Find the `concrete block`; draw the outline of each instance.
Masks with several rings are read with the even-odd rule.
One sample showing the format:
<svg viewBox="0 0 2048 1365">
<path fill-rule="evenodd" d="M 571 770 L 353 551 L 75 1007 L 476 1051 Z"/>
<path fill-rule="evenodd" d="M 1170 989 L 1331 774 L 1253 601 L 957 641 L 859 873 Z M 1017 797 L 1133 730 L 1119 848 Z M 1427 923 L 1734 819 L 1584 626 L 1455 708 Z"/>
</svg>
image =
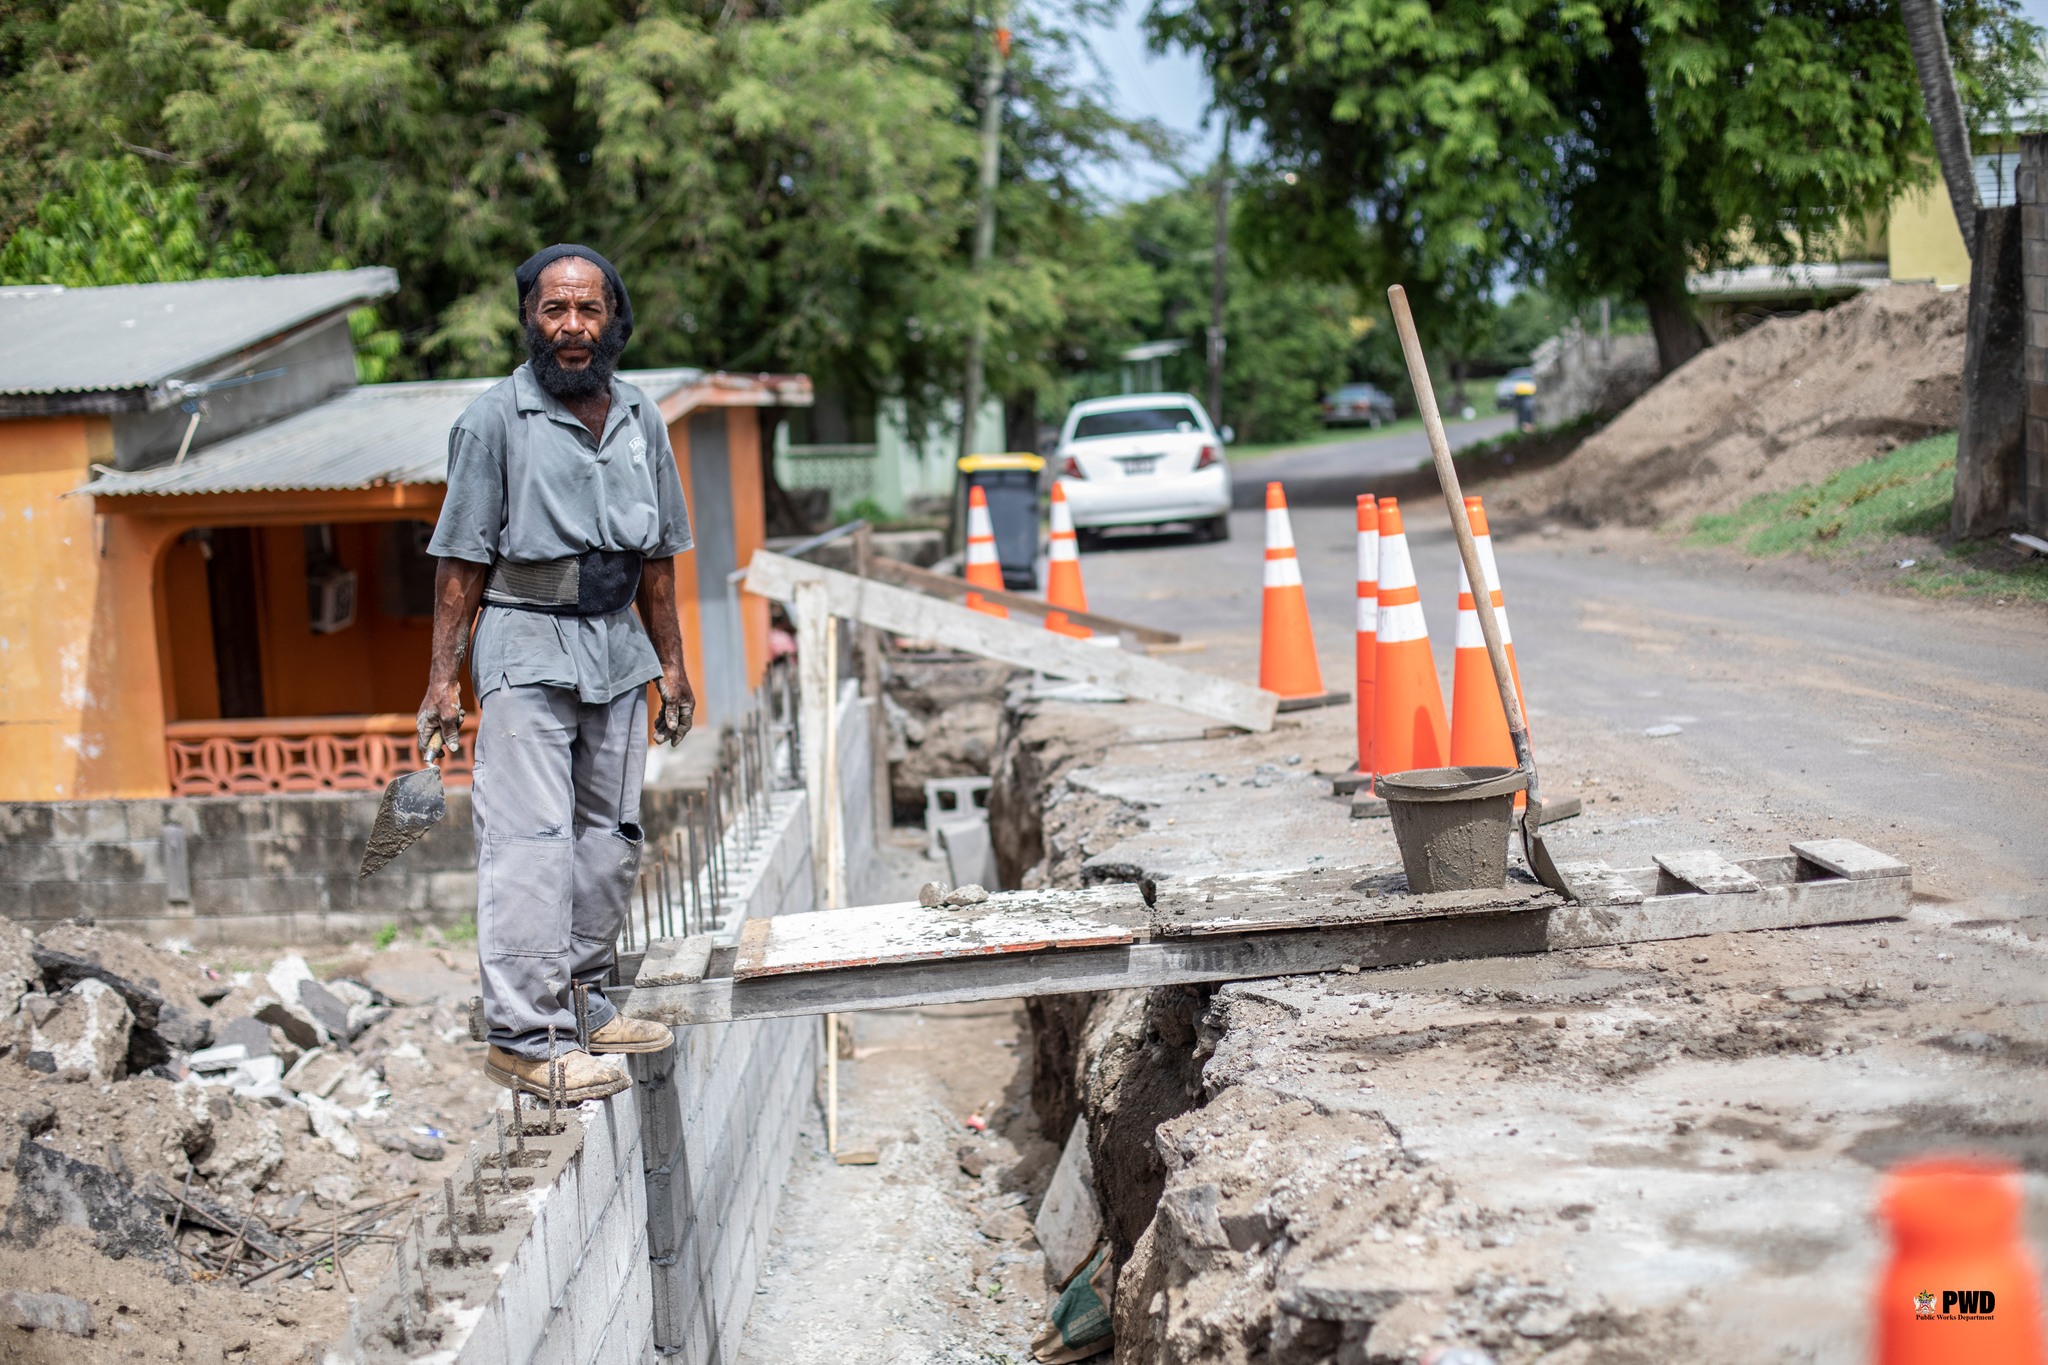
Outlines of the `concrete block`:
<svg viewBox="0 0 2048 1365">
<path fill-rule="evenodd" d="M 161 846 L 153 836 L 145 840 L 92 841 L 78 846 L 73 852 L 73 876 L 83 880 L 104 881 L 144 881 L 162 883 Z"/>
<path fill-rule="evenodd" d="M 550 1304 L 546 1289 L 545 1242 L 530 1233 L 522 1242 L 511 1265 L 502 1277 L 494 1300 L 502 1311 L 506 1340 L 511 1347 L 513 1360 L 523 1360 L 542 1335 L 550 1310 Z"/>
<path fill-rule="evenodd" d="M 131 838 L 124 803 L 117 801 L 95 801 L 82 804 L 85 815 L 85 839 L 94 842 L 123 842 Z"/>
<path fill-rule="evenodd" d="M 426 909 L 451 914 L 473 912 L 477 905 L 477 883 L 475 870 L 431 871 L 423 880 Z"/>
<path fill-rule="evenodd" d="M 34 802 L 0 802 L 0 841 L 23 841 L 45 843 L 54 840 L 54 813 L 56 808 L 52 803 Z"/>
<path fill-rule="evenodd" d="M 540 1339 L 530 1359 L 532 1365 L 584 1365 L 584 1361 L 575 1352 L 574 1327 L 565 1310 L 557 1309 L 551 1312 Z"/>
<path fill-rule="evenodd" d="M 459 1349 L 457 1357 L 458 1365 L 512 1365 L 515 1359 L 523 1359 L 523 1355 L 516 1358 L 508 1348 L 503 1307 L 500 1294 L 487 1304 Z"/>
<path fill-rule="evenodd" d="M 536 1219 L 535 1234 L 545 1247 L 547 1278 L 547 1301 L 553 1306 L 561 1303 L 581 1257 L 582 1239 L 577 1207 L 579 1195 L 576 1178 L 576 1167 L 573 1162 L 564 1168 Z"/>
</svg>

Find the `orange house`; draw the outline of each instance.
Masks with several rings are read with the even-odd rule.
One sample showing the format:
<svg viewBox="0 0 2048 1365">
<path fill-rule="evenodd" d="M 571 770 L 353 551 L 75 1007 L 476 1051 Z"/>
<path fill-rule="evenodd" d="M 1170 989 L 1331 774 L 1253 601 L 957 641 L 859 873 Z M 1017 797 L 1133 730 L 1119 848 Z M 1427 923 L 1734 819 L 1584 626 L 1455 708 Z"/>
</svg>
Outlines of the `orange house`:
<svg viewBox="0 0 2048 1365">
<path fill-rule="evenodd" d="M 98 289 L 0 288 L 0 617 L 0 802 L 370 789 L 413 764 L 412 719 L 426 676 L 434 561 L 422 551 L 444 495 L 446 435 L 453 418 L 495 379 L 357 386 L 346 315 L 397 287 L 388 269 Z M 767 664 L 767 605 L 728 582 L 765 536 L 761 431 L 776 409 L 810 404 L 808 379 L 675 369 L 624 373 L 658 405 L 670 429 L 698 544 L 677 566 L 683 634 L 704 725 L 739 711 Z"/>
</svg>

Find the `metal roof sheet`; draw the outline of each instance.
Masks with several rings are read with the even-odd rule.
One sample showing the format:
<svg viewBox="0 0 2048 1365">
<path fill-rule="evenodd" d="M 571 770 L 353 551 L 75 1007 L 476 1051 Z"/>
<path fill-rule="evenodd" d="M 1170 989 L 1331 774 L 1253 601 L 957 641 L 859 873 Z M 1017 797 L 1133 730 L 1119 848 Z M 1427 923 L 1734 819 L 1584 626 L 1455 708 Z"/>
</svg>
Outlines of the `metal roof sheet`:
<svg viewBox="0 0 2048 1365">
<path fill-rule="evenodd" d="M 360 386 L 311 408 L 200 451 L 178 466 L 162 465 L 135 471 L 107 471 L 78 490 L 95 496 L 220 494 L 237 492 L 352 489 L 394 484 L 445 483 L 448 429 L 467 406 L 501 380 L 495 378 Z M 621 371 L 620 378 L 636 385 L 655 405 L 679 388 L 704 378 L 699 369 Z"/>
<path fill-rule="evenodd" d="M 144 389 L 194 373 L 303 323 L 389 296 L 398 289 L 396 272 L 383 266 L 346 271 L 85 288 L 53 286 L 0 286 L 0 395 L 60 394 Z"/>
</svg>

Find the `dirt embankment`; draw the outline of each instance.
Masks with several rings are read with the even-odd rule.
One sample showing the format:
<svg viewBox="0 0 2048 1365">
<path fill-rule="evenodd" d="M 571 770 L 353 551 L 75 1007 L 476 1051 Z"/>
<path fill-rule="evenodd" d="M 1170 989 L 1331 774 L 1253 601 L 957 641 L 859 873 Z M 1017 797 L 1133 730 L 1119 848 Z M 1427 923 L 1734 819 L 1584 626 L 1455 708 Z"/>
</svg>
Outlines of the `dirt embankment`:
<svg viewBox="0 0 2048 1365">
<path fill-rule="evenodd" d="M 1870 291 L 1830 309 L 1775 319 L 1704 352 L 1664 379 L 1556 467 L 1488 494 L 1490 505 L 1526 515 L 1566 517 L 1591 527 L 1605 524 L 1652 525 L 1733 510 L 1751 497 L 1809 484 L 1913 441 L 1954 428 L 1959 420 L 1967 294 L 1924 286 L 1897 286 Z"/>
<path fill-rule="evenodd" d="M 1114 1358 L 1118 1365 L 1423 1365 L 1452 1353 L 1491 1365 L 1645 1365 L 1665 1361 L 1839 1360 L 1864 1328 L 1869 1278 L 1883 1248 L 1869 1215 L 1883 1167 L 1934 1150 L 1974 1150 L 2048 1170 L 2048 1112 L 2037 1077 L 2048 1048 L 2029 1006 L 2048 930 L 2040 915 L 1987 915 L 1932 895 L 1905 923 L 1843 925 L 1224 984 L 1031 1000 L 1033 1108 L 1054 1143 L 1083 1115 L 1114 1266 Z M 1207 830 L 1215 772 L 1244 773 L 1270 740 L 1181 736 L 1103 742 L 1097 713 L 1057 704 L 1011 710 L 997 767 L 997 810 L 1019 813 L 1009 859 L 1035 854 L 1034 884 L 1073 885 L 1162 852 L 1161 830 Z M 1226 799 L 1250 847 L 1284 811 L 1262 804 L 1256 769 Z M 1312 754 L 1341 734 L 1343 717 L 1311 712 L 1285 740 Z M 1669 838 L 1705 842 L 1735 808 L 1711 803 Z M 1784 843 L 1742 820 L 1759 849 Z M 1640 804 L 1668 810 L 1653 782 Z"/>
</svg>

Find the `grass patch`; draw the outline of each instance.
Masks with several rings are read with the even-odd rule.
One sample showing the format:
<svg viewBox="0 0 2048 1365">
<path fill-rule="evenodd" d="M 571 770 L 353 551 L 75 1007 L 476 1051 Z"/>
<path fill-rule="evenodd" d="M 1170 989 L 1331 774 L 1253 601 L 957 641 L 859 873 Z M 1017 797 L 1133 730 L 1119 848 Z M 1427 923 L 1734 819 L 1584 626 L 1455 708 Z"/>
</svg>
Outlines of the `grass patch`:
<svg viewBox="0 0 2048 1365">
<path fill-rule="evenodd" d="M 1327 428 L 1308 438 L 1271 443 L 1234 445 L 1227 448 L 1227 458 L 1233 461 L 1257 459 L 1276 454 L 1316 448 L 1330 444 L 1377 439 L 1409 431 L 1420 431 L 1422 424 L 1419 417 L 1399 418 L 1376 429 L 1363 425 L 1356 425 Z M 1446 422 L 1447 428 L 1457 425 L 1457 419 L 1451 419 Z"/>
<path fill-rule="evenodd" d="M 386 923 L 377 930 L 373 936 L 373 945 L 380 951 L 388 948 L 396 941 L 399 931 L 398 926 L 394 923 Z"/>
<path fill-rule="evenodd" d="M 475 943 L 478 933 L 477 922 L 474 914 L 470 914 L 443 929 L 444 940 L 449 943 Z"/>
<path fill-rule="evenodd" d="M 1819 559 L 1844 559 L 1867 554 L 1901 538 L 1935 540 L 1948 530 L 1953 494 L 1957 436 L 1953 432 L 1923 440 L 1834 474 L 1820 483 L 1754 498 L 1732 513 L 1700 516 L 1686 537 L 1691 544 L 1730 547 L 1758 558 L 1800 552 Z M 1965 543 L 1945 548 L 1930 546 L 1896 581 L 1924 595 L 2012 598 L 2048 603 L 2048 565 L 2016 559 L 2000 542 Z"/>
<path fill-rule="evenodd" d="M 1755 497 L 1733 513 L 1701 516 L 1694 522 L 1690 537 L 1694 543 L 1733 546 L 1751 555 L 1768 556 L 1798 551 L 1829 558 L 1861 548 L 1864 541 L 1901 536 L 1938 536 L 1948 525 L 1953 494 L 1956 436 L 1950 433 L 1905 446 L 1876 459 L 1838 472 L 1819 484 Z"/>
</svg>

